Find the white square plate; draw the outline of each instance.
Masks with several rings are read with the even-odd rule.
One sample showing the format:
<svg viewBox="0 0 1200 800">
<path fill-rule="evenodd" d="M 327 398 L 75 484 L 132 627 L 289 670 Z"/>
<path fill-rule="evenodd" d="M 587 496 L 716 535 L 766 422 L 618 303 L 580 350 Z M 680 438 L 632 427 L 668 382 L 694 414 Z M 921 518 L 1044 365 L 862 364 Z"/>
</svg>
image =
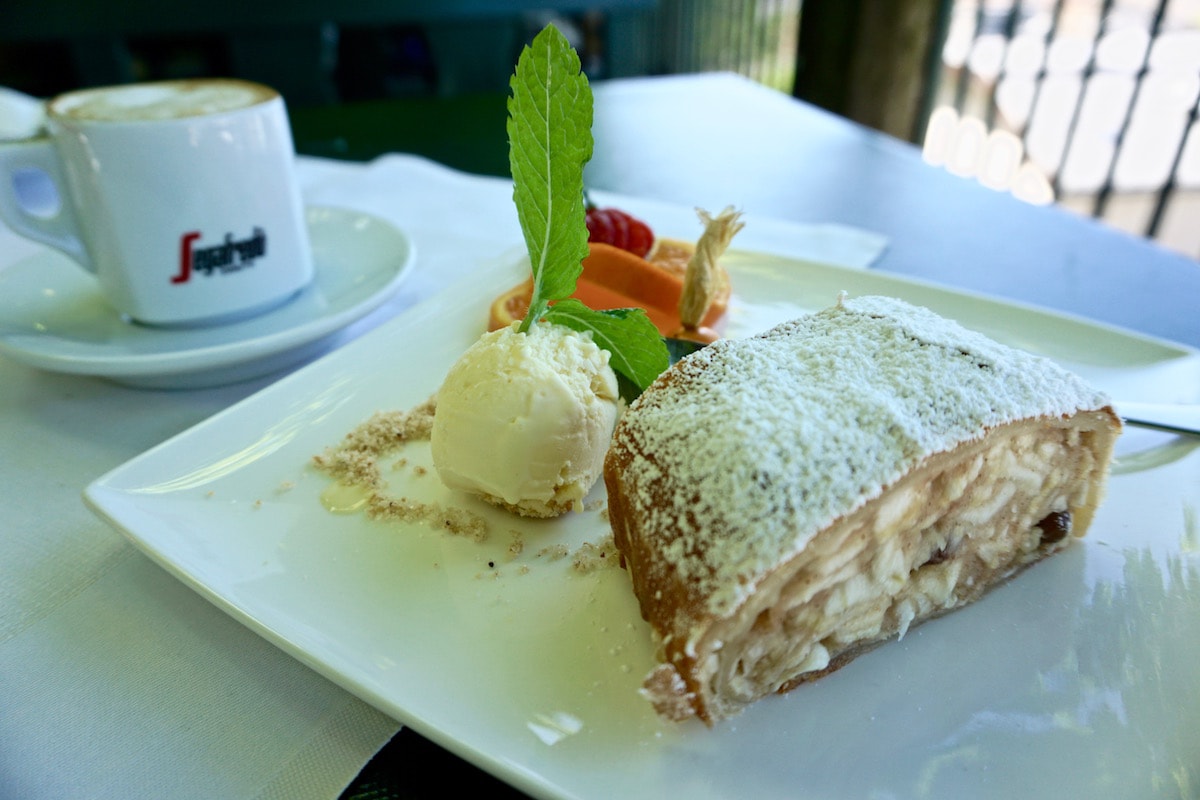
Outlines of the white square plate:
<svg viewBox="0 0 1200 800">
<path fill-rule="evenodd" d="M 328 512 L 321 498 L 330 483 L 310 462 L 376 411 L 408 409 L 434 394 L 451 362 L 481 333 L 488 299 L 524 277 L 518 266 L 484 272 L 113 471 L 86 488 L 88 503 L 162 565 L 227 612 L 289 653 L 414 729 L 530 794 L 545 797 L 1099 797 L 1128 798 L 1192 794 L 1200 788 L 1200 458 L 1196 441 L 1129 429 L 1108 497 L 1088 537 L 965 609 L 920 627 L 811 685 L 765 701 L 715 729 L 659 722 L 636 690 L 652 663 L 652 645 L 623 572 L 616 566 L 581 572 L 549 549 L 560 544 L 573 553 L 608 534 L 604 515 L 594 509 L 551 521 L 521 520 L 446 491 L 430 469 L 427 445 L 409 444 L 386 476 L 394 494 L 470 508 L 490 520 L 491 535 L 483 543 L 412 525 Z M 1187 401 L 1200 399 L 1200 355 L 1188 349 L 1072 319 L 895 277 L 735 252 L 727 262 L 736 289 L 729 334 L 741 336 L 832 302 L 838 292 L 892 294 L 932 308 L 999 339 L 1055 358 L 1120 398 Z M 512 555 L 515 530 L 525 549 Z"/>
</svg>

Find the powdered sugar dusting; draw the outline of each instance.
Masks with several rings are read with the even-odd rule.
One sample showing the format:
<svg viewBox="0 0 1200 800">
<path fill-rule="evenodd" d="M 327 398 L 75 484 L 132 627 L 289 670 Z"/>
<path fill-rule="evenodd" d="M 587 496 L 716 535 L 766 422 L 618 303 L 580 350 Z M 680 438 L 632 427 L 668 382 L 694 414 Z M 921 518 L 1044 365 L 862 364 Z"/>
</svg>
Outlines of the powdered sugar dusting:
<svg viewBox="0 0 1200 800">
<path fill-rule="evenodd" d="M 1041 415 L 1062 415 L 1105 406 L 1109 399 L 1049 360 L 999 344 L 926 310 L 889 297 L 854 298 L 746 340 L 723 340 L 683 360 L 631 405 L 617 431 L 616 445 L 637 454 L 623 476 L 647 519 L 641 529 L 663 538 L 657 549 L 706 602 L 709 614 L 723 615 L 739 605 L 771 568 L 800 550 L 818 530 L 873 498 L 926 457 L 982 436 L 988 427 Z M 671 481 L 667 490 L 649 488 L 664 478 Z"/>
</svg>

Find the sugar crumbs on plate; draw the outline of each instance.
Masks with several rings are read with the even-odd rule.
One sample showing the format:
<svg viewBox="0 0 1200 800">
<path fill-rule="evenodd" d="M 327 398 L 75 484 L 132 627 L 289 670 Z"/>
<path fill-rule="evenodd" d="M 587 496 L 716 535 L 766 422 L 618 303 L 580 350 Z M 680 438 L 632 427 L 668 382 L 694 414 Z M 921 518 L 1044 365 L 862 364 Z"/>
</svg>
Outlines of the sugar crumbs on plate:
<svg viewBox="0 0 1200 800">
<path fill-rule="evenodd" d="M 436 408 L 436 397 L 432 397 L 411 410 L 378 412 L 345 436 L 342 442 L 313 457 L 313 464 L 345 484 L 377 489 L 383 484 L 379 460 L 382 456 L 409 441 L 429 439 Z M 403 458 L 398 464 L 407 464 Z"/>
<path fill-rule="evenodd" d="M 407 443 L 429 440 L 437 404 L 434 396 L 411 409 L 377 412 L 345 436 L 341 442 L 312 457 L 313 466 L 334 479 L 339 485 L 364 492 L 363 502 L 353 507 L 362 509 L 368 519 L 425 524 L 436 530 L 482 543 L 489 539 L 489 525 L 484 517 L 469 510 L 387 494 L 384 472 L 408 469 L 418 478 L 429 474 L 428 468 L 414 464 L 405 456 L 391 457 L 393 452 Z M 570 557 L 572 569 L 582 574 L 619 563 L 612 537 L 608 535 L 598 543 L 584 542 L 573 554 L 565 544 L 555 544 L 540 548 L 535 557 L 553 562 Z M 520 558 L 525 549 L 524 536 L 519 530 L 510 530 L 511 537 L 502 558 L 510 563 Z M 604 500 L 594 500 L 584 508 L 607 521 L 607 509 Z M 528 574 L 529 565 L 520 565 L 517 574 Z"/>
<path fill-rule="evenodd" d="M 572 568 L 582 573 L 589 573 L 603 568 L 619 565 L 619 555 L 612 536 L 610 534 L 598 543 L 585 542 L 576 550 L 572 560 Z"/>
</svg>

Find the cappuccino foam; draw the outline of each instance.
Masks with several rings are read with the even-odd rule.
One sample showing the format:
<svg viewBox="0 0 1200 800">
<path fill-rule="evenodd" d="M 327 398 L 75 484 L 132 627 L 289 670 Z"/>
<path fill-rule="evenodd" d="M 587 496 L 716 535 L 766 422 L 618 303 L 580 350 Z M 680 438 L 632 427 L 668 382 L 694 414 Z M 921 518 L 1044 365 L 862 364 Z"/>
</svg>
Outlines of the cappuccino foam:
<svg viewBox="0 0 1200 800">
<path fill-rule="evenodd" d="M 261 103 L 278 96 L 274 90 L 260 84 L 230 79 L 205 79 L 170 81 L 125 85 L 78 91 L 63 96 L 50 103 L 51 113 L 71 119 L 97 121 L 159 121 L 199 116 L 235 110 Z"/>
</svg>

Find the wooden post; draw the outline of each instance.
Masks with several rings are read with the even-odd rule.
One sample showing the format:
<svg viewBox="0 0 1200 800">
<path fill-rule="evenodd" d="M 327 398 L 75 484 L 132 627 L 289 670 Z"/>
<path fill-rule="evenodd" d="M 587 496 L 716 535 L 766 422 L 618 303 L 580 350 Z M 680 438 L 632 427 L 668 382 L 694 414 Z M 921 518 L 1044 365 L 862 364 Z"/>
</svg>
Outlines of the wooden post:
<svg viewBox="0 0 1200 800">
<path fill-rule="evenodd" d="M 850 119 L 914 143 L 921 141 L 931 108 L 935 79 L 952 0 L 806 0 L 802 4 L 794 95 Z"/>
</svg>

